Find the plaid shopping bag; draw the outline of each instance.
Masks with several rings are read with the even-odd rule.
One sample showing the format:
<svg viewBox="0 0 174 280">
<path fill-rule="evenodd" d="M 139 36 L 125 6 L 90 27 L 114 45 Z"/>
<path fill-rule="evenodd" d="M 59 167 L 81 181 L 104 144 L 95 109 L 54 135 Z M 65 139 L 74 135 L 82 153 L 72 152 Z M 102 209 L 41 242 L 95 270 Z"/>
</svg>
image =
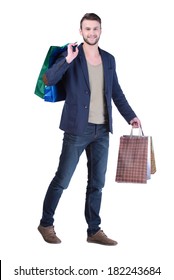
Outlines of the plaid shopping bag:
<svg viewBox="0 0 174 280">
<path fill-rule="evenodd" d="M 115 182 L 143 183 L 147 183 L 147 180 L 151 178 L 151 174 L 153 174 L 156 172 L 156 168 L 155 159 L 152 140 L 152 136 L 145 136 L 141 128 L 141 135 L 137 136 L 133 136 L 133 128 L 131 134 L 120 137 L 120 142 L 118 155 L 116 175 Z"/>
<path fill-rule="evenodd" d="M 156 165 L 155 156 L 153 144 L 152 135 L 150 138 L 150 149 L 151 163 L 151 174 L 154 174 L 156 171 Z"/>
</svg>

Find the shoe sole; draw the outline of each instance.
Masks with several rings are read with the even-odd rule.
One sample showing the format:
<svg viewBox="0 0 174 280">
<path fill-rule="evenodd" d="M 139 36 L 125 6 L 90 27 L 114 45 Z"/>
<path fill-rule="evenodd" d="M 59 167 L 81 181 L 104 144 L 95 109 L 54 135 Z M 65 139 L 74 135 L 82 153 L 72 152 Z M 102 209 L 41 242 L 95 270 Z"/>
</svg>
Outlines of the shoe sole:
<svg viewBox="0 0 174 280">
<path fill-rule="evenodd" d="M 88 243 L 99 244 L 99 245 L 110 246 L 115 246 L 119 243 L 117 242 L 114 244 L 107 244 L 109 243 L 105 244 L 107 243 L 102 243 L 98 241 L 93 241 L 87 240 Z"/>
</svg>

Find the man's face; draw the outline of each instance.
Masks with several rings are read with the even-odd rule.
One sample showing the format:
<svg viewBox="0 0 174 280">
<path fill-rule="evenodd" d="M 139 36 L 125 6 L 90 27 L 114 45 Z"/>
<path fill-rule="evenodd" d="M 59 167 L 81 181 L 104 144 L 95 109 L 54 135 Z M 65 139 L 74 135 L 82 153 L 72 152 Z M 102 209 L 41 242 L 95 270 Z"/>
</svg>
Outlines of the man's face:
<svg viewBox="0 0 174 280">
<path fill-rule="evenodd" d="M 93 45 L 97 44 L 100 38 L 101 32 L 101 27 L 99 22 L 94 20 L 84 20 L 82 23 L 82 29 L 80 29 L 80 34 L 82 35 L 83 39 L 87 44 L 92 46 Z"/>
</svg>

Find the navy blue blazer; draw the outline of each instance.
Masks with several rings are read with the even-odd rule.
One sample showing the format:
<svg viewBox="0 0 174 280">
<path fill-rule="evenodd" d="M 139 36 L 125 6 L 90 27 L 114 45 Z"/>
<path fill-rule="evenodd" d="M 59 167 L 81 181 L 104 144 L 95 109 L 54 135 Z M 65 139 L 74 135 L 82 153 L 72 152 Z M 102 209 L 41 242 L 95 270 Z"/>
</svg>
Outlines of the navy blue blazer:
<svg viewBox="0 0 174 280">
<path fill-rule="evenodd" d="M 88 123 L 89 108 L 90 100 L 90 89 L 87 65 L 85 55 L 83 49 L 83 43 L 78 46 L 79 50 L 78 56 L 69 64 L 66 61 L 67 51 L 61 54 L 52 67 L 46 71 L 43 78 L 44 82 L 48 85 L 54 85 L 60 82 L 66 94 L 66 98 L 63 109 L 60 124 L 60 129 L 73 134 L 78 135 L 82 135 Z M 115 60 L 114 56 L 107 52 L 99 48 L 100 53 L 103 65 L 104 73 L 104 94 L 105 98 L 108 117 L 109 130 L 112 134 L 113 130 L 112 123 L 112 99 L 120 113 L 125 119 L 129 123 L 136 115 L 129 104 L 119 84 L 116 72 Z"/>
</svg>

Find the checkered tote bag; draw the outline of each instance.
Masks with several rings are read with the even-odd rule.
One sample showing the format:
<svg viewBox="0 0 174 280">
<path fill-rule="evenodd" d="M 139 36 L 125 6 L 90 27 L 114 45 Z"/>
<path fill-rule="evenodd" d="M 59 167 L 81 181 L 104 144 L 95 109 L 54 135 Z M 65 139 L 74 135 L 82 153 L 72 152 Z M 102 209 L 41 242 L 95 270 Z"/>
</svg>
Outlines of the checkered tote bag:
<svg viewBox="0 0 174 280">
<path fill-rule="evenodd" d="M 146 136 L 145 137 L 141 127 L 140 132 L 138 136 L 133 135 L 133 129 L 132 127 L 131 134 L 120 137 L 120 142 L 118 155 L 116 175 L 115 182 L 134 183 L 147 183 L 147 180 L 151 178 L 151 174 L 153 174 L 156 172 L 156 168 L 152 137 Z"/>
</svg>

